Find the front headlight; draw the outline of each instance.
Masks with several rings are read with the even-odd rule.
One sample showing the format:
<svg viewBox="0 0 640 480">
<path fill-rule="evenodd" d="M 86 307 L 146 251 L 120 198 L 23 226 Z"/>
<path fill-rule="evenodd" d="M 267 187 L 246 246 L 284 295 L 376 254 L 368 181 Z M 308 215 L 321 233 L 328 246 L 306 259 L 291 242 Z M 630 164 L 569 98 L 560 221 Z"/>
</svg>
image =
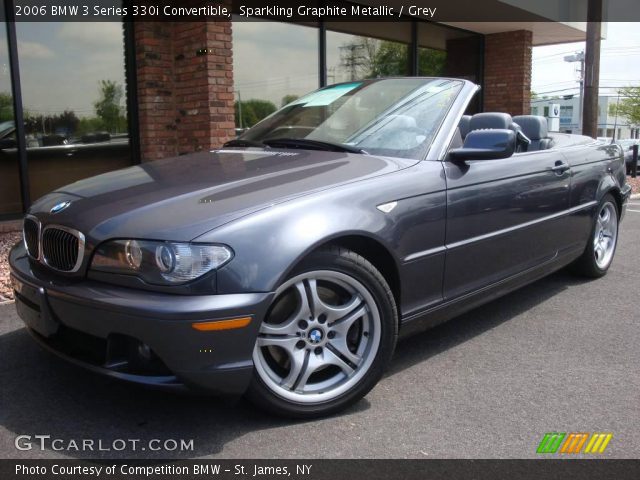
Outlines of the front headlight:
<svg viewBox="0 0 640 480">
<path fill-rule="evenodd" d="M 147 283 L 161 285 L 186 283 L 222 266 L 232 258 L 233 252 L 229 247 L 222 245 L 135 240 L 116 240 L 103 243 L 96 249 L 91 265 L 92 270 L 104 272 L 138 276 Z"/>
</svg>

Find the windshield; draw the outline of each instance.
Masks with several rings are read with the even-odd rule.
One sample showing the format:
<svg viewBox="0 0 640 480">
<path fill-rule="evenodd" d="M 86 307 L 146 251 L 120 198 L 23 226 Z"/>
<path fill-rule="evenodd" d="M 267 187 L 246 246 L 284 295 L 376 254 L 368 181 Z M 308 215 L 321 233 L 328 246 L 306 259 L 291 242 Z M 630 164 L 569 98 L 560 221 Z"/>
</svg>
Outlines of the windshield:
<svg viewBox="0 0 640 480">
<path fill-rule="evenodd" d="M 449 108 L 463 85 L 462 81 L 443 79 L 398 78 L 338 84 L 321 89 L 292 102 L 259 123 L 239 137 L 234 143 L 239 146 L 267 144 L 275 147 L 319 149 L 323 143 L 328 150 L 341 146 L 346 151 L 361 151 L 371 154 L 419 159 L 424 156 Z"/>
</svg>

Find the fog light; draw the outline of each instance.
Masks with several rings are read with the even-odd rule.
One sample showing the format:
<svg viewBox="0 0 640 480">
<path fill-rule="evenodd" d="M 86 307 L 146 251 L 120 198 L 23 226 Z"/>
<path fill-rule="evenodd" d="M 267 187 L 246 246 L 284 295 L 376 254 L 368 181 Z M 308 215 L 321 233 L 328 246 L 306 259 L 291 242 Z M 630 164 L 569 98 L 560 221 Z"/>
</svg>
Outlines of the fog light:
<svg viewBox="0 0 640 480">
<path fill-rule="evenodd" d="M 138 346 L 138 355 L 142 358 L 146 360 L 150 360 L 151 358 L 152 353 L 151 349 L 148 345 L 144 343 L 140 343 Z"/>
</svg>

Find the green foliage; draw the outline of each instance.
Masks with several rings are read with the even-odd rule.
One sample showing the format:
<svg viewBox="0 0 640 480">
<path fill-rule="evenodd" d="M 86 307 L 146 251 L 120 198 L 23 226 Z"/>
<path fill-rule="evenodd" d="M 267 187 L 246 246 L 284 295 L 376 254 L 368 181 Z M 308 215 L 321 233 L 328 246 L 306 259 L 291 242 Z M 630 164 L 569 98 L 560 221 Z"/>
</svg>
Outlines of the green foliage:
<svg viewBox="0 0 640 480">
<path fill-rule="evenodd" d="M 235 120 L 237 126 L 250 127 L 277 110 L 277 108 L 275 104 L 269 101 L 256 99 L 252 99 L 240 102 L 236 101 L 234 106 L 235 108 Z M 242 113 L 242 122 L 240 122 L 240 110 Z"/>
<path fill-rule="evenodd" d="M 410 75 L 410 54 L 408 45 L 401 43 L 370 38 L 363 38 L 355 42 L 346 44 L 341 47 L 342 67 L 350 73 L 351 80 L 363 78 L 372 78 Z M 438 76 L 443 75 L 446 61 L 446 52 L 428 48 L 418 48 L 418 74 L 425 76 Z"/>
<path fill-rule="evenodd" d="M 75 133 L 77 137 L 80 137 L 87 134 L 98 132 L 106 130 L 103 120 L 97 117 L 84 117 L 80 119 L 77 129 Z"/>
<path fill-rule="evenodd" d="M 55 115 L 48 115 L 36 114 L 26 111 L 24 113 L 24 118 L 25 130 L 27 134 L 34 134 L 45 133 L 50 134 L 58 132 L 71 136 L 77 130 L 80 120 L 73 111 L 65 110 L 63 113 Z"/>
<path fill-rule="evenodd" d="M 637 87 L 626 87 L 618 91 L 620 97 L 619 104 L 611 104 L 609 107 L 609 114 L 612 116 L 616 116 L 626 118 L 632 125 L 640 125 L 640 87 L 636 86 Z"/>
<path fill-rule="evenodd" d="M 123 97 L 123 90 L 122 85 L 110 80 L 101 80 L 99 84 L 100 94 L 99 99 L 93 104 L 97 115 L 100 118 L 105 129 L 111 133 L 119 133 L 127 130 L 126 118 L 122 113 L 122 108 L 120 104 Z"/>
<path fill-rule="evenodd" d="M 381 41 L 367 38 L 364 41 L 369 71 L 367 77 L 371 78 L 408 75 L 409 73 L 409 51 L 407 45 L 399 43 L 387 41 Z"/>
<path fill-rule="evenodd" d="M 0 122 L 3 122 L 13 120 L 13 103 L 12 94 L 5 92 L 0 92 Z"/>
<path fill-rule="evenodd" d="M 284 106 L 298 99 L 299 97 L 298 95 L 290 94 L 288 94 L 283 97 L 281 101 L 281 106 Z"/>
<path fill-rule="evenodd" d="M 447 53 L 443 51 L 427 48 L 420 48 L 418 51 L 418 74 L 422 76 L 440 76 L 444 75 L 446 59 Z"/>
</svg>

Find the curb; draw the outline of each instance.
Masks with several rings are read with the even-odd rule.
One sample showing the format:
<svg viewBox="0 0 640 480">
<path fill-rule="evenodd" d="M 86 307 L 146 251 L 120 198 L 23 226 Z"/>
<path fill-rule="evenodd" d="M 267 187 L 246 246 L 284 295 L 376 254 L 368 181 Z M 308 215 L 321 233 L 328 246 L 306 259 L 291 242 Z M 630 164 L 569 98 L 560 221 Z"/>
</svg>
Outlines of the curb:
<svg viewBox="0 0 640 480">
<path fill-rule="evenodd" d="M 640 193 L 636 193 L 638 194 L 632 194 L 630 197 L 631 200 L 636 200 L 640 199 Z"/>
</svg>

